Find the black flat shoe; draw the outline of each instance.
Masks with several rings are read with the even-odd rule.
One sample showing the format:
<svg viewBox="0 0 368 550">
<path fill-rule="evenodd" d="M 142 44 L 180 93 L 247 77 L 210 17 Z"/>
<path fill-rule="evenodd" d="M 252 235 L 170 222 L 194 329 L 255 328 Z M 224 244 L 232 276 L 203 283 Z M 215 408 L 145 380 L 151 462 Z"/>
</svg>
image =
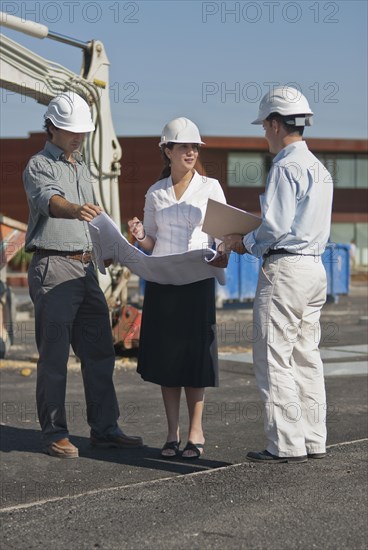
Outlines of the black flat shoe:
<svg viewBox="0 0 368 550">
<path fill-rule="evenodd" d="M 171 459 L 177 457 L 179 454 L 179 449 L 181 442 L 182 441 L 172 441 L 170 442 L 166 442 L 164 446 L 162 448 L 160 452 L 160 456 L 165 459 Z M 163 454 L 163 450 L 164 452 L 166 450 L 171 450 L 175 452 L 172 454 Z"/>
<path fill-rule="evenodd" d="M 326 457 L 327 455 L 327 453 L 325 452 L 323 453 L 308 453 L 307 456 L 308 458 L 313 459 L 322 459 Z"/>
<path fill-rule="evenodd" d="M 250 452 L 246 455 L 246 459 L 253 462 L 270 463 L 303 463 L 308 461 L 307 455 L 299 456 L 285 457 L 281 457 L 271 454 L 266 450 L 259 452 Z"/>
<path fill-rule="evenodd" d="M 205 444 L 201 444 L 197 443 L 195 444 L 189 441 L 188 442 L 183 450 L 182 456 L 182 458 L 186 460 L 195 459 L 199 458 L 203 453 L 204 445 Z M 184 456 L 183 452 L 184 453 L 186 451 L 191 451 L 195 453 L 195 455 L 191 456 Z"/>
</svg>

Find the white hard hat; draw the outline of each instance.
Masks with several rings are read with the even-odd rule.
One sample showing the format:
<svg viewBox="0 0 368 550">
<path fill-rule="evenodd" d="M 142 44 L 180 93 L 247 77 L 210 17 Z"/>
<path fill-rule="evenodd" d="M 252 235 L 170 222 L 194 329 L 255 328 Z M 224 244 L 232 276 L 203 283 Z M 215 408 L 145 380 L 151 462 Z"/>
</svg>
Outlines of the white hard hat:
<svg viewBox="0 0 368 550">
<path fill-rule="evenodd" d="M 161 136 L 161 140 L 159 146 L 169 143 L 184 143 L 205 144 L 201 139 L 198 127 L 190 120 L 184 117 L 180 117 L 172 120 L 167 123 L 163 129 Z"/>
<path fill-rule="evenodd" d="M 95 130 L 95 126 L 92 120 L 90 108 L 85 100 L 75 92 L 67 91 L 53 98 L 49 104 L 46 112 L 44 116 L 45 120 L 48 119 L 52 122 L 55 127 L 76 133 L 87 133 Z"/>
<path fill-rule="evenodd" d="M 252 122 L 252 124 L 260 124 L 272 113 L 277 113 L 283 116 L 290 116 L 295 118 L 295 126 L 309 126 L 312 124 L 312 120 L 313 113 L 305 96 L 298 89 L 288 86 L 281 86 L 273 89 L 266 94 L 261 100 L 257 119 Z"/>
</svg>

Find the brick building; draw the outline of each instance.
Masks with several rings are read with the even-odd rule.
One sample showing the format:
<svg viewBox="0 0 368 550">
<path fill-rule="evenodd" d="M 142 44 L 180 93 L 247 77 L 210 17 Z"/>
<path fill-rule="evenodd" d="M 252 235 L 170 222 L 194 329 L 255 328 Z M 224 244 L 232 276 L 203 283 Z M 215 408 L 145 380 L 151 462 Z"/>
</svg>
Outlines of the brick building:
<svg viewBox="0 0 368 550">
<path fill-rule="evenodd" d="M 335 242 L 348 243 L 354 240 L 357 245 L 357 264 L 368 265 L 368 246 L 367 242 L 368 226 L 367 206 L 368 202 L 368 161 L 367 156 L 368 144 L 367 140 L 326 139 L 306 139 L 310 149 L 327 167 L 332 174 L 335 186 L 332 223 L 331 240 Z M 228 203 L 251 212 L 259 213 L 259 196 L 263 191 L 266 178 L 271 162 L 271 156 L 264 138 L 234 137 L 204 137 L 205 145 L 201 150 L 198 171 L 218 179 L 222 184 Z M 162 164 L 158 143 L 159 137 L 120 137 L 119 141 L 123 151 L 122 162 L 122 172 L 119 180 L 120 206 L 123 223 L 135 215 L 142 217 L 145 192 L 151 184 L 157 180 L 161 170 Z M 28 209 L 22 183 L 22 172 L 31 155 L 42 149 L 45 138 L 44 133 L 33 133 L 27 138 L 0 139 L 1 161 L 1 202 L 0 213 L 23 222 L 27 222 Z"/>
</svg>

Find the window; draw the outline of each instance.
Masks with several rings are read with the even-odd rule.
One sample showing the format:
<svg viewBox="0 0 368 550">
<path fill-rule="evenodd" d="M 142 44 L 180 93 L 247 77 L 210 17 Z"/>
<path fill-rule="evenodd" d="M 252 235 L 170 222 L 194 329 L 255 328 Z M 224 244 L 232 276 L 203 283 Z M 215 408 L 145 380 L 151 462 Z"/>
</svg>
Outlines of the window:
<svg viewBox="0 0 368 550">
<path fill-rule="evenodd" d="M 356 250 L 355 265 L 368 265 L 368 223 L 331 223 L 331 241 L 337 243 L 342 243 L 347 244 L 354 241 L 356 245 Z"/>
<path fill-rule="evenodd" d="M 363 188 L 367 187 L 368 177 L 368 159 L 367 155 L 357 157 L 357 170 L 356 179 L 357 187 L 359 188 Z"/>
<path fill-rule="evenodd" d="M 267 155 L 260 153 L 229 152 L 228 156 L 227 169 L 227 181 L 229 187 L 262 187 L 265 185 L 269 166 L 267 166 Z"/>
<path fill-rule="evenodd" d="M 238 152 L 234 151 L 228 153 L 227 162 L 227 182 L 229 187 L 261 187 L 265 186 L 268 173 L 271 167 L 272 159 L 271 155 L 267 153 L 249 152 Z M 322 153 L 316 155 L 323 164 L 324 164 L 331 174 L 336 188 L 368 188 L 368 159 L 367 155 L 361 154 L 344 154 Z"/>
<path fill-rule="evenodd" d="M 366 155 L 358 155 L 348 154 L 344 155 L 324 154 L 318 154 L 316 155 L 327 168 L 331 174 L 336 188 L 366 188 L 368 185 L 368 160 Z"/>
</svg>

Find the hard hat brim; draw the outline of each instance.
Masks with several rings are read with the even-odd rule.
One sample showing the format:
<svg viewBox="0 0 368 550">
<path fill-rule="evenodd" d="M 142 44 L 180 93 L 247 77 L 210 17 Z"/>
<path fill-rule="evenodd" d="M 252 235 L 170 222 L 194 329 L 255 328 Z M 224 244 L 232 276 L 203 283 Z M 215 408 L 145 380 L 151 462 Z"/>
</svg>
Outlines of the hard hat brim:
<svg viewBox="0 0 368 550">
<path fill-rule="evenodd" d="M 87 133 L 91 132 L 95 130 L 95 126 L 93 123 L 85 125 L 71 125 L 73 126 L 69 127 L 66 125 L 62 125 L 54 122 L 51 117 L 46 117 L 50 119 L 54 126 L 60 129 L 68 131 L 72 133 Z"/>
<path fill-rule="evenodd" d="M 252 122 L 251 123 L 251 124 L 256 125 L 260 125 L 262 124 L 264 119 L 258 118 Z"/>
<path fill-rule="evenodd" d="M 158 145 L 159 145 L 160 148 L 162 145 L 166 145 L 169 143 L 195 143 L 199 145 L 205 145 L 205 142 L 201 141 L 197 142 L 186 141 L 178 140 L 170 140 L 168 141 L 160 141 Z"/>
</svg>

